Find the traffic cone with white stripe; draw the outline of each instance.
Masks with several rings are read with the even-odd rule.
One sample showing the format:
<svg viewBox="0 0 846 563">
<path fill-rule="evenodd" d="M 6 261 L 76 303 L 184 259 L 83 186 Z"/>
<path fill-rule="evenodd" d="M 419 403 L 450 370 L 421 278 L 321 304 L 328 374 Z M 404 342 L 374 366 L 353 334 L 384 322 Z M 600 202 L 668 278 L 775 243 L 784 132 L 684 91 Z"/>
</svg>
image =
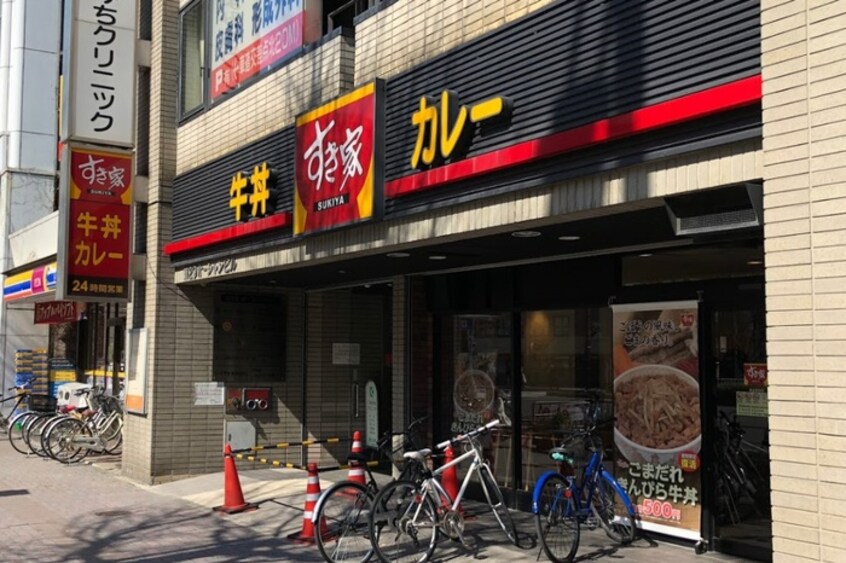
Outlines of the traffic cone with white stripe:
<svg viewBox="0 0 846 563">
<path fill-rule="evenodd" d="M 365 471 L 364 467 L 360 462 L 351 460 L 349 464 L 348 481 L 350 481 L 366 486 Z M 363 450 L 361 440 L 361 432 L 356 429 L 353 434 L 351 453 L 356 454 L 361 454 Z"/>
<path fill-rule="evenodd" d="M 313 518 L 315 505 L 321 494 L 318 469 L 316 463 L 311 463 L 307 465 L 308 474 L 305 506 L 304 511 L 302 529 L 300 532 L 289 535 L 288 538 L 294 541 L 301 542 L 310 543 L 315 541 L 315 534 Z M 325 520 L 321 519 L 319 524 L 321 533 L 326 535 L 327 529 Z"/>
</svg>

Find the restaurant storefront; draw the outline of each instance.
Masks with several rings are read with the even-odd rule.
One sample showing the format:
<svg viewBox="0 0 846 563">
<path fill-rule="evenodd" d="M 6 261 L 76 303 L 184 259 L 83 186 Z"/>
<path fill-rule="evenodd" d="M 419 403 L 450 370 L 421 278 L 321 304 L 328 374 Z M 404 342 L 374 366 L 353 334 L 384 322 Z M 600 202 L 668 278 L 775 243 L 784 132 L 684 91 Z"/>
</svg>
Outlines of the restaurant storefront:
<svg viewBox="0 0 846 563">
<path fill-rule="evenodd" d="M 555 3 L 397 75 L 365 82 L 334 100 L 323 100 L 281 129 L 175 177 L 172 242 L 164 248 L 176 270 L 176 281 L 211 325 L 210 379 L 229 388 L 266 388 L 272 403 L 268 416 L 226 408 L 226 433 L 247 421 L 272 441 L 298 433 L 322 437 L 362 428 L 371 444 L 380 431 L 401 429 L 410 418 L 431 412 L 427 440 L 437 440 L 498 417 L 505 426 L 491 436 L 487 452 L 498 480 L 515 507 L 525 508 L 536 478 L 551 466 L 545 453 L 582 419 L 586 398 L 597 395 L 614 424 L 606 429 L 603 442 L 616 473 L 639 504 L 645 527 L 701 545 L 765 559 L 770 554 L 769 474 L 749 475 L 768 459 L 762 205 L 759 5 L 746 3 L 592 3 L 574 20 L 565 3 Z M 339 458 L 345 453 L 329 448 L 318 455 Z M 724 455 L 741 451 L 749 460 Z"/>
</svg>

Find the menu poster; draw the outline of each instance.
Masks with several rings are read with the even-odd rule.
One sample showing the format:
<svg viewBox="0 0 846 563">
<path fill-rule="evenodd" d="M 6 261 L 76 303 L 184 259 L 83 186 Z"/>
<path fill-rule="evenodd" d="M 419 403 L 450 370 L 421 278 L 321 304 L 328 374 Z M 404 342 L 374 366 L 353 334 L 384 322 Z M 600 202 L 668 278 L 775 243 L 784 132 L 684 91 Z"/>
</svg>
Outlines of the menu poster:
<svg viewBox="0 0 846 563">
<path fill-rule="evenodd" d="M 696 301 L 623 305 L 613 307 L 613 345 L 616 476 L 636 506 L 644 529 L 693 540 L 701 538 L 701 490 L 702 472 L 700 460 L 701 438 L 698 342 L 698 307 Z"/>
</svg>

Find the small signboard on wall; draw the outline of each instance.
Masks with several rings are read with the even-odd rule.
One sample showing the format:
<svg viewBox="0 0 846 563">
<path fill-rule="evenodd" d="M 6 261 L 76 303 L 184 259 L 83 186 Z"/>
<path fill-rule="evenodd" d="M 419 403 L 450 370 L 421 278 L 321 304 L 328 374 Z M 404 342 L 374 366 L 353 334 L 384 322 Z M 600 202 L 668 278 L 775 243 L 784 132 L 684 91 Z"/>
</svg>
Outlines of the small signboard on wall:
<svg viewBox="0 0 846 563">
<path fill-rule="evenodd" d="M 146 328 L 136 328 L 127 330 L 127 348 L 126 352 L 128 359 L 127 374 L 125 388 L 125 405 L 127 412 L 139 414 L 146 414 L 146 385 L 147 363 L 147 337 Z"/>
<path fill-rule="evenodd" d="M 355 366 L 360 365 L 360 343 L 332 343 L 332 365 L 346 365 Z"/>
<path fill-rule="evenodd" d="M 220 406 L 224 404 L 224 384 L 221 382 L 194 382 L 194 406 Z"/>
<path fill-rule="evenodd" d="M 371 447 L 377 447 L 379 436 L 378 418 L 379 412 L 378 393 L 376 385 L 372 380 L 368 380 L 365 386 L 365 412 L 366 444 Z"/>
</svg>

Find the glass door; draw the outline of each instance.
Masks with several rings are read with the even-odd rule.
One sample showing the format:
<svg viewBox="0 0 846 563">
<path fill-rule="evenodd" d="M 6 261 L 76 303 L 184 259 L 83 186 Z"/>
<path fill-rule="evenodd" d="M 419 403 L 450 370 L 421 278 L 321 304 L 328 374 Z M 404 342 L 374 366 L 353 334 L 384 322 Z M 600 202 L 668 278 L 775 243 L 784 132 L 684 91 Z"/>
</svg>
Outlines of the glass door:
<svg viewBox="0 0 846 563">
<path fill-rule="evenodd" d="M 714 543 L 718 550 L 767 561 L 771 556 L 772 547 L 767 398 L 767 369 L 764 308 L 762 303 L 758 306 L 714 307 L 710 314 L 710 343 L 713 409 L 710 415 L 713 469 L 711 473 L 713 484 L 710 510 L 713 523 Z"/>
<path fill-rule="evenodd" d="M 377 459 L 376 447 L 379 437 L 388 430 L 402 430 L 392 427 L 392 323 L 392 287 L 384 283 L 356 287 L 308 292 L 307 299 L 306 381 L 305 426 L 308 437 L 321 439 L 335 436 L 347 438 L 359 430 L 365 455 Z M 320 465 L 346 464 L 351 444 L 346 440 L 338 444 L 325 444 L 308 448 L 307 459 Z M 390 473 L 390 465 L 384 464 L 378 470 Z"/>
</svg>

